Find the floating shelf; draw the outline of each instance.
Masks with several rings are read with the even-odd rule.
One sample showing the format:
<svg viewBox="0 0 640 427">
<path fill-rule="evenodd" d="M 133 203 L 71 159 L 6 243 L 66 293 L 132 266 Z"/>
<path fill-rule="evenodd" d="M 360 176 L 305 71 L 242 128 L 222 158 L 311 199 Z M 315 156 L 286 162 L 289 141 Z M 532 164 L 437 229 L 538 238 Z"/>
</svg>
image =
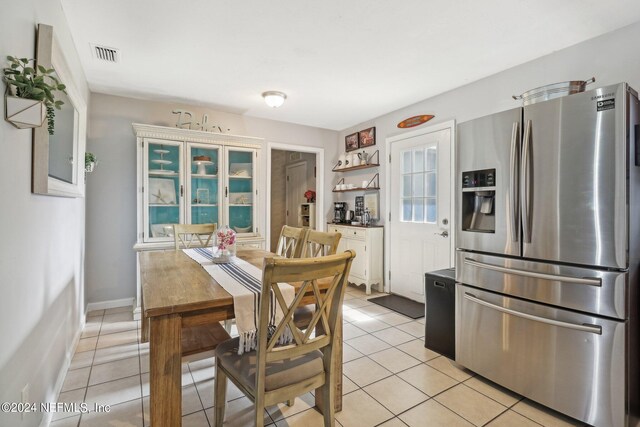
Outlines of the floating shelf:
<svg viewBox="0 0 640 427">
<path fill-rule="evenodd" d="M 344 192 L 363 191 L 375 191 L 380 190 L 380 187 L 360 187 L 356 188 L 340 190 L 333 189 L 332 192 Z"/>
<path fill-rule="evenodd" d="M 369 164 L 356 166 L 345 168 L 337 169 L 335 168 L 331 170 L 334 172 L 343 172 L 359 170 L 371 168 L 380 166 L 379 162 L 374 164 Z"/>
<path fill-rule="evenodd" d="M 366 187 L 356 187 L 352 188 L 338 189 L 338 186 L 344 184 L 346 178 L 341 178 L 336 185 L 332 191 L 333 192 L 343 192 L 364 191 L 368 191 L 370 190 L 375 191 L 380 190 L 379 179 L 379 173 L 376 173 L 368 182 Z"/>
<path fill-rule="evenodd" d="M 367 169 L 380 166 L 379 154 L 379 150 L 377 150 L 367 159 L 370 163 L 353 166 L 342 168 L 338 168 L 338 164 L 334 165 L 332 172 L 345 172 L 358 170 Z M 377 162 L 373 163 L 374 156 Z"/>
</svg>

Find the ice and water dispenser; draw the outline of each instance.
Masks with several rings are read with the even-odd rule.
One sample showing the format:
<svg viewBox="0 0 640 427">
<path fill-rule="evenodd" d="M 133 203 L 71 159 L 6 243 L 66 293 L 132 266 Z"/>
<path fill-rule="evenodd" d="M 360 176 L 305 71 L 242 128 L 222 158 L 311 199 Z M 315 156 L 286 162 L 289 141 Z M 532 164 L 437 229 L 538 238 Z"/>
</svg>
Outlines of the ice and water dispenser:
<svg viewBox="0 0 640 427">
<path fill-rule="evenodd" d="M 462 173 L 462 228 L 464 231 L 488 233 L 495 233 L 495 208 L 494 204 L 496 191 L 495 184 L 496 180 L 495 175 L 495 169 L 485 169 L 483 170 L 468 171 Z"/>
</svg>

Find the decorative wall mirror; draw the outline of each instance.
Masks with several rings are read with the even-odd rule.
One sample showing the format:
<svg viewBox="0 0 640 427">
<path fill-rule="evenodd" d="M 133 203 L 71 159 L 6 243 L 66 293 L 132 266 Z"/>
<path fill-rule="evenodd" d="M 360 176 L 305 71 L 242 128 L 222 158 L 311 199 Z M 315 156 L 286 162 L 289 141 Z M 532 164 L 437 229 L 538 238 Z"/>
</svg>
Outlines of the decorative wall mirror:
<svg viewBox="0 0 640 427">
<path fill-rule="evenodd" d="M 55 123 L 53 136 L 49 134 L 46 124 L 33 130 L 32 192 L 37 194 L 72 197 L 84 197 L 84 155 L 86 143 L 86 133 L 87 107 L 73 80 L 72 76 L 59 44 L 53 35 L 53 27 L 39 23 L 37 34 L 36 57 L 36 64 L 55 69 L 55 73 L 60 81 L 66 85 L 67 96 L 58 91 L 56 98 L 64 102 L 60 110 L 55 109 Z"/>
</svg>

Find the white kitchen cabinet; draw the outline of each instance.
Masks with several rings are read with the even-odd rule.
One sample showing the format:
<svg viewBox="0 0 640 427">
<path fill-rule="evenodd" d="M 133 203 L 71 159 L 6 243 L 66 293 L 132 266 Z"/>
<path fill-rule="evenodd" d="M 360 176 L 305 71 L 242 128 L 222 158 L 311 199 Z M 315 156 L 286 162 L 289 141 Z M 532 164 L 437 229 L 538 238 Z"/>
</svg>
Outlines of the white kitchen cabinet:
<svg viewBox="0 0 640 427">
<path fill-rule="evenodd" d="M 357 285 L 365 285 L 367 295 L 371 294 L 371 286 L 376 285 L 381 293 L 384 289 L 383 264 L 383 240 L 384 228 L 380 226 L 376 227 L 348 226 L 350 225 L 335 224 L 329 223 L 327 229 L 331 232 L 339 232 L 342 236 L 337 249 L 338 253 L 350 249 L 355 250 L 356 256 L 352 263 L 348 281 Z"/>
</svg>

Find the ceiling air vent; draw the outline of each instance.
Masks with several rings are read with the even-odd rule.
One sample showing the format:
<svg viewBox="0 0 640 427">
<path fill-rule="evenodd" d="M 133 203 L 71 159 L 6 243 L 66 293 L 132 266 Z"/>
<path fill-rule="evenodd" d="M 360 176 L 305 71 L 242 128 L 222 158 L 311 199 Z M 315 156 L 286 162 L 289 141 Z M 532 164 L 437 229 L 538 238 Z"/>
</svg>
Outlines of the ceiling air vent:
<svg viewBox="0 0 640 427">
<path fill-rule="evenodd" d="M 120 53 L 118 49 L 97 45 L 92 45 L 92 48 L 95 58 L 104 61 L 108 62 L 115 63 L 119 62 Z"/>
</svg>

